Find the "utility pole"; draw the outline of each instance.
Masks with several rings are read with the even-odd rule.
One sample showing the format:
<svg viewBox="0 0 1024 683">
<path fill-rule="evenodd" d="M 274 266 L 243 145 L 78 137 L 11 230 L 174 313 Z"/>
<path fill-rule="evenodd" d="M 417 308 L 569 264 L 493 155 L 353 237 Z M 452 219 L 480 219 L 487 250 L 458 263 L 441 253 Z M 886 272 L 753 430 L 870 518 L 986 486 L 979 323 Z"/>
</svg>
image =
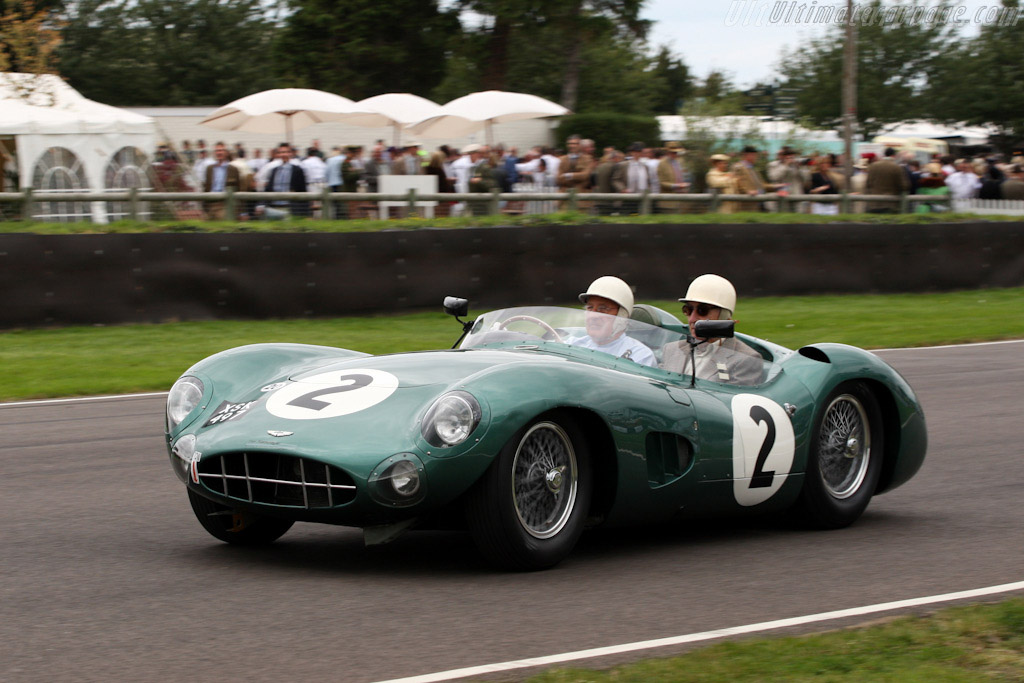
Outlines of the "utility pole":
<svg viewBox="0 0 1024 683">
<path fill-rule="evenodd" d="M 847 0 L 847 13 L 845 31 L 844 58 L 842 80 L 843 131 L 845 156 L 844 173 L 846 180 L 846 192 L 850 191 L 853 172 L 853 134 L 856 121 L 857 103 L 856 85 L 857 81 L 857 51 L 856 47 L 857 33 L 854 21 L 853 0 Z"/>
</svg>

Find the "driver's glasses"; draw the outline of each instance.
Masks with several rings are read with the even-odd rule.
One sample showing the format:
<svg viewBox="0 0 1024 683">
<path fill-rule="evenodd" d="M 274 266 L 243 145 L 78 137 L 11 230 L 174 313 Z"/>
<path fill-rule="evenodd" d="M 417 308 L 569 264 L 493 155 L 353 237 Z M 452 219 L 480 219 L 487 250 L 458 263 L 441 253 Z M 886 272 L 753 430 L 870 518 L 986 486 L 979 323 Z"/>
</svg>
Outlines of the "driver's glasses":
<svg viewBox="0 0 1024 683">
<path fill-rule="evenodd" d="M 699 316 L 704 317 L 708 316 L 710 312 L 717 309 L 717 307 L 701 303 L 695 306 L 691 304 L 687 303 L 682 306 L 682 311 L 686 316 L 690 316 L 695 311 Z"/>
<path fill-rule="evenodd" d="M 618 312 L 618 307 L 613 305 L 601 304 L 598 305 L 586 304 L 584 310 L 597 313 L 611 315 L 616 315 Z"/>
</svg>

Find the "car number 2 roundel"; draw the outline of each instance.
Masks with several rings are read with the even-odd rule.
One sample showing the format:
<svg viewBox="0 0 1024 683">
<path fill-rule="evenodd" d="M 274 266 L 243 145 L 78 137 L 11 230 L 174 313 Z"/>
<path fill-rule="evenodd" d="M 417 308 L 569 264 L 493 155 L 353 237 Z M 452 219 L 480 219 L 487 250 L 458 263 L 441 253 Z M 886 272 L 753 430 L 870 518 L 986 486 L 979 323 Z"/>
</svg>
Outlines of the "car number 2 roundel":
<svg viewBox="0 0 1024 683">
<path fill-rule="evenodd" d="M 791 470 L 794 458 L 795 438 L 790 418 L 780 405 L 764 397 L 751 394 L 740 394 L 733 397 L 731 405 L 733 420 L 733 490 L 737 503 L 743 506 L 752 506 L 766 501 L 780 489 Z"/>
<path fill-rule="evenodd" d="M 270 394 L 266 405 L 268 412 L 280 418 L 302 420 L 334 418 L 362 411 L 387 399 L 398 388 L 399 380 L 393 374 L 380 370 L 359 368 L 322 373 L 291 382 Z"/>
</svg>

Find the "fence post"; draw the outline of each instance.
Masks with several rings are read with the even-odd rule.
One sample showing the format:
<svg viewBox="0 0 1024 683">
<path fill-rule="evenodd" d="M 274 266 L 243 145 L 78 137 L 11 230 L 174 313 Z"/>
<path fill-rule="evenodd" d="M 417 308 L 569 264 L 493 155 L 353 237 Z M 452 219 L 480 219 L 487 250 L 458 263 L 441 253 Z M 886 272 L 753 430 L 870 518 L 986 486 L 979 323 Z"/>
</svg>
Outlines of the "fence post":
<svg viewBox="0 0 1024 683">
<path fill-rule="evenodd" d="M 22 220 L 29 221 L 32 219 L 32 188 L 25 188 L 22 209 Z"/>
<path fill-rule="evenodd" d="M 651 204 L 650 193 L 649 189 L 645 189 L 642 194 L 640 203 L 639 215 L 649 215 L 651 212 Z"/>
<path fill-rule="evenodd" d="M 129 190 L 129 218 L 134 221 L 138 220 L 138 187 L 131 187 Z"/>
<path fill-rule="evenodd" d="M 237 220 L 237 216 L 236 205 L 237 201 L 234 196 L 235 190 L 230 187 L 225 187 L 225 192 L 226 196 L 225 203 L 225 209 L 224 218 L 227 220 L 233 221 Z"/>
<path fill-rule="evenodd" d="M 416 213 L 416 201 L 417 193 L 415 188 L 410 188 L 408 194 L 407 206 L 408 210 L 408 215 L 411 216 Z"/>
<path fill-rule="evenodd" d="M 910 203 L 907 197 L 909 196 L 905 193 L 901 193 L 900 198 L 899 209 L 899 213 L 902 214 L 908 213 L 908 208 Z"/>
<path fill-rule="evenodd" d="M 708 209 L 708 213 L 714 213 L 718 212 L 720 201 L 719 197 L 720 191 L 712 191 L 712 196 L 710 204 Z"/>
<path fill-rule="evenodd" d="M 848 214 L 851 213 L 850 197 L 848 192 L 844 189 L 842 193 L 842 198 L 840 203 L 841 207 L 840 211 L 844 214 Z"/>
<path fill-rule="evenodd" d="M 577 211 L 578 207 L 577 196 L 577 191 L 575 187 L 570 189 L 569 193 L 569 197 L 567 201 L 567 206 L 568 210 L 573 212 Z"/>
<path fill-rule="evenodd" d="M 333 219 L 334 215 L 333 206 L 333 201 L 330 197 L 331 187 L 325 184 L 321 193 L 321 219 Z"/>
<path fill-rule="evenodd" d="M 495 187 L 491 192 L 491 197 L 488 204 L 488 215 L 500 215 L 500 203 L 499 199 L 500 189 Z"/>
</svg>

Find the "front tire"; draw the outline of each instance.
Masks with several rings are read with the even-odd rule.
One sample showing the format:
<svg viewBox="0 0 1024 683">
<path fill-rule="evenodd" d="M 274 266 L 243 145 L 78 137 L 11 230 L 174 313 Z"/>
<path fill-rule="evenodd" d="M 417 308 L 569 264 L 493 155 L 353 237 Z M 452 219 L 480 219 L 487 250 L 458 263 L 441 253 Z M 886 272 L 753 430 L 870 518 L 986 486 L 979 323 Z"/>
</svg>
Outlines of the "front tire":
<svg viewBox="0 0 1024 683">
<path fill-rule="evenodd" d="M 522 571 L 545 569 L 555 565 L 570 553 L 582 532 L 591 497 L 590 457 L 585 438 L 577 425 L 565 416 L 549 415 L 538 418 L 516 433 L 502 449 L 467 500 L 468 525 L 476 544 L 487 559 L 503 568 Z"/>
<path fill-rule="evenodd" d="M 826 529 L 842 528 L 856 521 L 866 508 L 877 486 L 882 467 L 883 453 L 883 426 L 878 401 L 863 382 L 847 382 L 834 389 L 823 403 L 824 407 L 816 422 L 812 434 L 805 482 L 798 505 L 802 517 L 810 526 Z"/>
<path fill-rule="evenodd" d="M 197 519 L 207 532 L 219 540 L 236 545 L 255 546 L 270 544 L 288 531 L 294 523 L 293 521 L 260 516 L 238 511 L 205 498 L 189 489 L 189 500 Z"/>
</svg>

